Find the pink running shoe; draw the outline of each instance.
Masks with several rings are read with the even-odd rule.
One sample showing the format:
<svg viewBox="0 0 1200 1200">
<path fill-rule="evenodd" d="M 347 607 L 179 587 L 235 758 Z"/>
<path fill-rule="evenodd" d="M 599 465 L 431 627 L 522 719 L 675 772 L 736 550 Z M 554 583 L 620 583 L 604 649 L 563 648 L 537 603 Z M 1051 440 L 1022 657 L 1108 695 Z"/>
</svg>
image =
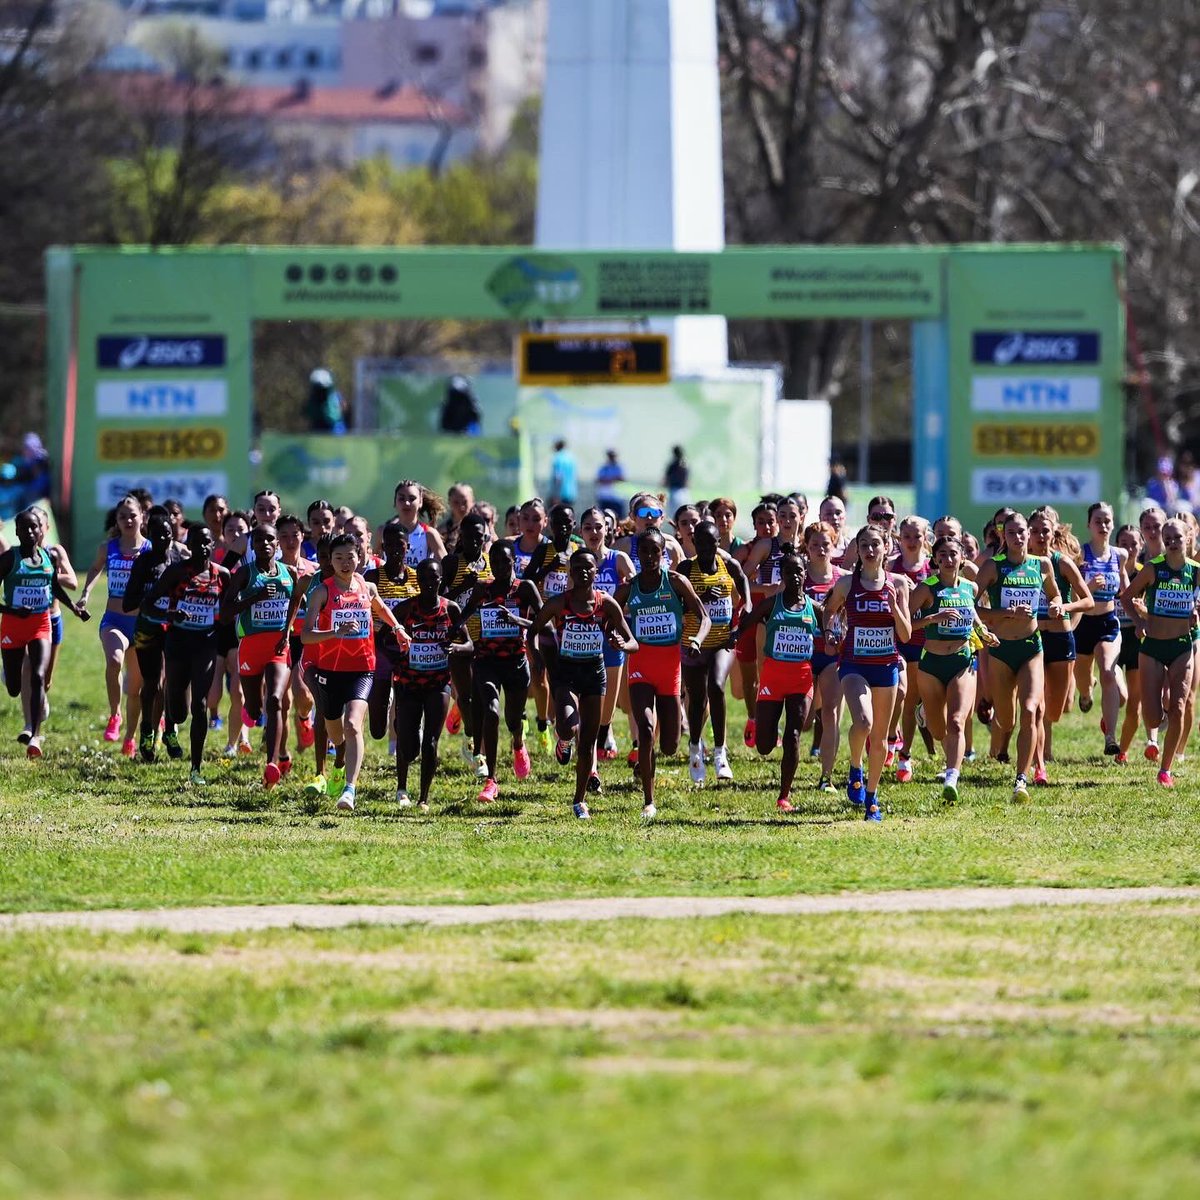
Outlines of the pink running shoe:
<svg viewBox="0 0 1200 1200">
<path fill-rule="evenodd" d="M 498 785 L 495 779 L 488 777 L 477 796 L 477 802 L 484 804 L 490 803 L 498 797 L 499 790 Z"/>
<path fill-rule="evenodd" d="M 529 776 L 531 769 L 531 761 L 527 747 L 523 746 L 513 751 L 513 770 L 517 779 L 522 780 Z"/>
<path fill-rule="evenodd" d="M 1155 742 L 1148 742 L 1145 747 L 1144 752 L 1145 759 L 1151 762 L 1156 762 L 1159 757 L 1159 745 Z"/>
<path fill-rule="evenodd" d="M 1049 786 L 1049 780 L 1045 767 L 1039 767 L 1034 772 L 1032 782 L 1034 786 Z"/>
<path fill-rule="evenodd" d="M 746 722 L 743 736 L 744 744 L 747 748 L 754 748 L 756 745 L 756 718 L 748 718 Z"/>
<path fill-rule="evenodd" d="M 1158 783 L 1165 788 L 1174 788 L 1174 782 L 1171 773 L 1165 770 L 1160 770 L 1158 774 Z"/>
<path fill-rule="evenodd" d="M 115 714 L 108 720 L 103 737 L 104 741 L 109 742 L 116 742 L 120 739 L 121 719 L 120 714 Z"/>
<path fill-rule="evenodd" d="M 312 747 L 315 742 L 315 732 L 311 719 L 305 718 L 299 722 L 298 729 L 298 741 L 300 749 L 307 749 Z"/>
<path fill-rule="evenodd" d="M 127 738 L 122 742 L 121 754 L 125 757 L 131 759 L 135 757 L 137 750 L 135 739 L 131 738 Z"/>
<path fill-rule="evenodd" d="M 782 795 L 777 800 L 776 806 L 779 811 L 788 812 L 794 811 L 794 806 L 787 795 Z"/>
<path fill-rule="evenodd" d="M 1124 766 L 1124 765 L 1128 765 L 1129 761 L 1127 753 L 1123 751 L 1119 751 L 1114 760 L 1116 764 Z"/>
<path fill-rule="evenodd" d="M 282 770 L 276 763 L 268 763 L 264 771 L 263 778 L 263 786 L 265 790 L 270 790 L 276 786 L 282 777 Z"/>
</svg>

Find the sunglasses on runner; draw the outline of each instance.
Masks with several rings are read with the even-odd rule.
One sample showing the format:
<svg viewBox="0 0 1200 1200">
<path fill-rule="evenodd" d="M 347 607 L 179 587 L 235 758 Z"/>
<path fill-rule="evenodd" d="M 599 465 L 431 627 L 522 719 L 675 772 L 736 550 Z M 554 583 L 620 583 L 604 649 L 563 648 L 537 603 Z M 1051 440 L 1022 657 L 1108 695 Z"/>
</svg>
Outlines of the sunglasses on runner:
<svg viewBox="0 0 1200 1200">
<path fill-rule="evenodd" d="M 635 516 L 642 518 L 659 518 L 663 516 L 663 509 L 644 505 L 639 507 L 635 511 Z"/>
<path fill-rule="evenodd" d="M 895 513 L 888 511 L 874 512 L 869 514 L 870 521 L 889 521 L 895 519 Z"/>
</svg>

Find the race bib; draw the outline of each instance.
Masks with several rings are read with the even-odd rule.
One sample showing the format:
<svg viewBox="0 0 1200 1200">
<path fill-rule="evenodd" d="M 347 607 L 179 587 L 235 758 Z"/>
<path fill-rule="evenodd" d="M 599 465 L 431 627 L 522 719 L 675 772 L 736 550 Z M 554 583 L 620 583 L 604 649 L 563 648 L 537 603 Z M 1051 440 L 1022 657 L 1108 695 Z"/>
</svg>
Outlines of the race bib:
<svg viewBox="0 0 1200 1200">
<path fill-rule="evenodd" d="M 603 633 L 599 626 L 591 624 L 566 624 L 560 633 L 560 654 L 564 657 L 576 659 L 596 658 L 602 655 L 604 642 Z"/>
<path fill-rule="evenodd" d="M 943 637 L 952 638 L 965 638 L 969 636 L 974 624 L 972 610 L 958 607 L 950 607 L 940 610 L 943 617 L 948 613 L 952 614 L 953 619 L 949 621 L 943 621 L 937 626 Z"/>
<path fill-rule="evenodd" d="M 365 609 L 355 608 L 333 610 L 331 621 L 331 628 L 339 637 L 348 638 L 366 638 L 371 627 L 371 621 L 369 613 Z"/>
<path fill-rule="evenodd" d="M 13 590 L 13 605 L 39 612 L 47 611 L 51 603 L 51 589 L 49 583 L 43 584 L 17 585 Z"/>
<path fill-rule="evenodd" d="M 856 627 L 853 632 L 853 654 L 857 657 L 880 657 L 895 655 L 895 627 L 868 626 L 870 627 Z"/>
<path fill-rule="evenodd" d="M 510 638 L 517 638 L 521 633 L 520 627 L 495 606 L 481 608 L 479 612 L 482 634 L 487 639 Z"/>
<path fill-rule="evenodd" d="M 1016 587 L 1002 586 L 1000 593 L 1000 607 L 1005 610 L 1020 604 L 1028 605 L 1033 612 L 1037 610 L 1039 598 L 1042 594 L 1042 589 L 1038 587 Z"/>
<path fill-rule="evenodd" d="M 569 584 L 569 576 L 565 570 L 553 570 L 544 577 L 542 590 L 545 597 L 551 597 L 562 594 L 567 591 Z"/>
<path fill-rule="evenodd" d="M 449 665 L 449 659 L 445 646 L 439 642 L 413 641 L 409 648 L 409 665 L 415 671 L 436 672 L 447 670 Z"/>
<path fill-rule="evenodd" d="M 609 595 L 615 595 L 618 585 L 616 579 L 605 577 L 597 577 L 594 583 L 595 589 Z"/>
<path fill-rule="evenodd" d="M 776 629 L 771 649 L 770 657 L 777 660 L 801 662 L 811 660 L 813 654 L 814 642 L 813 635 L 808 631 L 794 626 L 782 626 Z"/>
<path fill-rule="evenodd" d="M 280 629 L 285 626 L 290 601 L 286 596 L 257 602 L 251 605 L 251 616 L 253 624 L 269 628 Z"/>
<path fill-rule="evenodd" d="M 182 624 L 191 628 L 199 628 L 210 627 L 214 624 L 215 604 L 215 598 L 206 598 L 202 599 L 185 597 L 178 602 L 178 610 L 183 616 Z"/>
<path fill-rule="evenodd" d="M 1153 609 L 1153 615 L 1165 617 L 1182 618 L 1190 617 L 1195 603 L 1193 592 L 1185 588 L 1171 588 L 1160 585 L 1156 592 Z"/>
<path fill-rule="evenodd" d="M 123 596 L 127 588 L 131 573 L 131 567 L 125 566 L 108 571 L 108 584 L 110 596 L 118 597 Z"/>
<path fill-rule="evenodd" d="M 676 616 L 673 612 L 665 611 L 656 612 L 648 611 L 638 611 L 634 618 L 634 635 L 636 640 L 653 644 L 669 644 L 677 640 L 678 629 Z"/>
<path fill-rule="evenodd" d="M 713 625 L 720 625 L 727 626 L 731 624 L 733 612 L 733 603 L 731 595 L 705 602 L 705 608 L 709 615 Z"/>
</svg>

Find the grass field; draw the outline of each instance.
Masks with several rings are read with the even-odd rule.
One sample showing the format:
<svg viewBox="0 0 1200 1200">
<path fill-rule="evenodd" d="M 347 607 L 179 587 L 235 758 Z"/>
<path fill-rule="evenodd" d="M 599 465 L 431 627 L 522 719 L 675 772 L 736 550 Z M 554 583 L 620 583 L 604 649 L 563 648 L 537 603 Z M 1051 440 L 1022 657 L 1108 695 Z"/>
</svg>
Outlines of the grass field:
<svg viewBox="0 0 1200 1200">
<path fill-rule="evenodd" d="M 652 1196 L 1173 1196 L 1196 1194 L 1200 1173 L 1200 900 L 1106 909 L 501 925 L 475 929 L 385 928 L 211 936 L 53 932 L 0 933 L 0 1196 Z M 483 810 L 450 742 L 429 817 L 396 812 L 388 760 L 375 748 L 358 812 L 348 819 L 303 801 L 299 781 L 262 794 L 257 760 L 209 766 L 210 788 L 188 791 L 179 764 L 133 765 L 100 743 L 101 684 L 95 635 L 70 627 L 42 763 L 19 754 L 15 705 L 0 715 L 0 905 L 5 911 L 293 901 L 488 901 L 598 895 L 771 894 L 966 885 L 1200 883 L 1196 830 L 1200 792 L 1185 765 L 1173 793 L 1158 791 L 1147 763 L 1122 770 L 1103 760 L 1093 719 L 1070 717 L 1050 787 L 1020 809 L 1009 802 L 1011 770 L 990 763 L 967 769 L 959 807 L 944 809 L 924 758 L 915 784 L 885 787 L 888 821 L 868 827 L 837 798 L 802 791 L 800 813 L 774 812 L 776 763 L 757 763 L 734 737 L 735 788 L 692 792 L 683 761 L 664 767 L 660 821 L 642 826 L 639 795 L 623 763 L 611 764 L 590 825 L 573 820 L 563 771 L 541 758 L 523 786 L 504 773 L 501 802 Z"/>
</svg>

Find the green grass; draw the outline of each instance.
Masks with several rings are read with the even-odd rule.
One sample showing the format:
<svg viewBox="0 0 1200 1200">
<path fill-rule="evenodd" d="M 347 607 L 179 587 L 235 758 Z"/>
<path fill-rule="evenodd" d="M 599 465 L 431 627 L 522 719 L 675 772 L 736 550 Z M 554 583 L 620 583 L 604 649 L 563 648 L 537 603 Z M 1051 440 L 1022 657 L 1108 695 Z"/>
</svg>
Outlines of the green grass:
<svg viewBox="0 0 1200 1200">
<path fill-rule="evenodd" d="M 418 927 L 212 937 L 20 934 L 0 938 L 0 1063 L 0 1196 L 651 1196 L 1178 1196 L 1195 1194 L 1200 1178 L 1200 1020 L 1196 1008 L 1200 904 L 1110 910 L 890 917 L 752 918 L 438 930 Z"/>
<path fill-rule="evenodd" d="M 682 758 L 660 771 L 660 819 L 649 829 L 640 824 L 640 791 L 623 761 L 603 765 L 607 793 L 593 804 L 595 819 L 587 826 L 570 817 L 570 776 L 546 757 L 535 757 L 534 775 L 519 785 L 503 760 L 501 801 L 485 809 L 472 802 L 477 786 L 457 757 L 457 739 L 443 738 L 443 764 L 429 817 L 396 811 L 390 759 L 373 743 L 358 810 L 351 818 L 337 817 L 330 802 L 312 806 L 302 794 L 304 764 L 272 794 L 261 792 L 259 758 L 208 764 L 209 787 L 201 793 L 185 786 L 185 764 L 162 761 L 150 767 L 125 760 L 100 740 L 102 701 L 99 648 L 92 633 L 71 626 L 54 691 L 45 760 L 29 763 L 14 740 L 20 718 L 14 703 L 0 713 L 0 909 L 13 910 L 272 902 L 493 901 L 616 894 L 773 894 L 948 885 L 1199 883 L 1200 865 L 1194 850 L 1200 791 L 1183 768 L 1173 794 L 1157 789 L 1152 769 L 1140 759 L 1124 770 L 1101 758 L 1095 716 L 1071 715 L 1060 738 L 1055 787 L 1036 791 L 1031 806 L 1010 804 L 1011 769 L 987 761 L 966 769 L 958 808 L 943 807 L 930 758 L 918 758 L 918 782 L 882 789 L 889 818 L 882 827 L 866 827 L 841 797 L 815 793 L 815 766 L 805 761 L 796 787 L 802 811 L 786 818 L 774 811 L 779 757 L 763 762 L 740 745 L 741 720 L 734 721 L 730 739 L 737 782 L 732 788 L 692 790 Z M 225 738 L 214 733 L 209 750 L 214 759 Z"/>
</svg>

